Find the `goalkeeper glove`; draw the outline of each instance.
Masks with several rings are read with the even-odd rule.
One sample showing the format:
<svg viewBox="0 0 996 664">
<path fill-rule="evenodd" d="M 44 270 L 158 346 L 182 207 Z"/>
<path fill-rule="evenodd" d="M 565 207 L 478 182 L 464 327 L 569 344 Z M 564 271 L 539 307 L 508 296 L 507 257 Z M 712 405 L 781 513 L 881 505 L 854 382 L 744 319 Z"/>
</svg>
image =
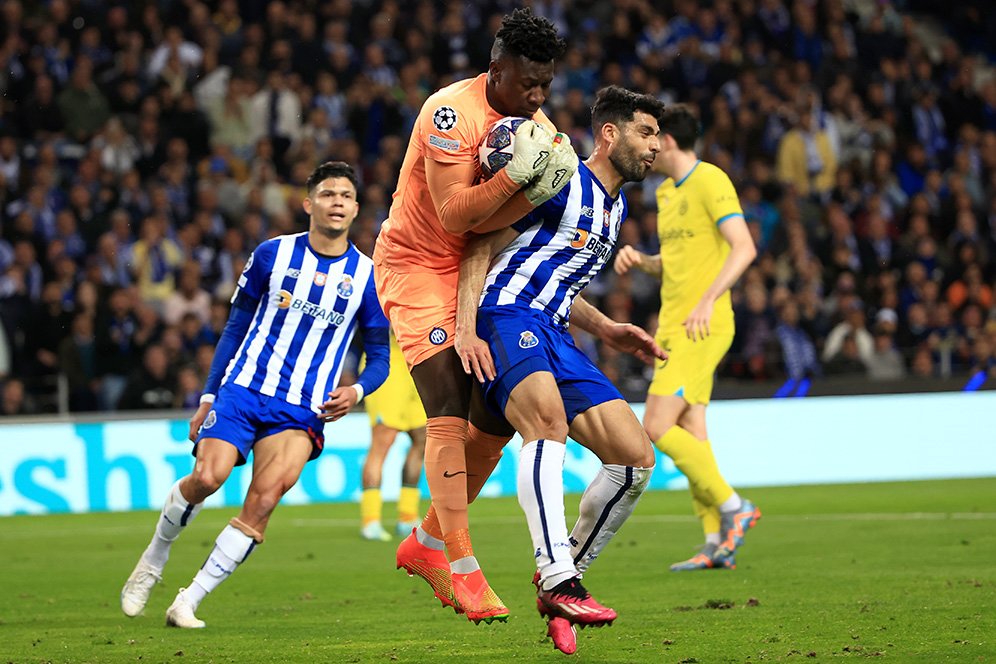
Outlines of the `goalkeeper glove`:
<svg viewBox="0 0 996 664">
<path fill-rule="evenodd" d="M 548 129 L 532 120 L 528 120 L 520 125 L 514 135 L 512 158 L 504 168 L 511 180 L 519 185 L 524 185 L 541 173 L 549 160 L 553 144 L 553 136 Z"/>
<path fill-rule="evenodd" d="M 537 207 L 555 196 L 571 179 L 577 170 L 578 158 L 566 134 L 557 133 L 553 150 L 545 169 L 536 180 L 523 190 L 526 197 L 533 206 Z"/>
</svg>

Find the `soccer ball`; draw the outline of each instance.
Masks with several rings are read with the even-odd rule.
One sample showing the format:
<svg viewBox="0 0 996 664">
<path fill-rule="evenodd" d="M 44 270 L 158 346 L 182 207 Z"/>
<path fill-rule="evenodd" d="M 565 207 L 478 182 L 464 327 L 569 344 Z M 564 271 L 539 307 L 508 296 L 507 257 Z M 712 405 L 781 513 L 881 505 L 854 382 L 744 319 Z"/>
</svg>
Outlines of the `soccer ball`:
<svg viewBox="0 0 996 664">
<path fill-rule="evenodd" d="M 512 157 L 514 138 L 514 133 L 527 118 L 517 117 L 504 117 L 496 122 L 490 129 L 479 146 L 479 159 L 481 168 L 482 180 L 487 181 L 508 164 Z"/>
</svg>

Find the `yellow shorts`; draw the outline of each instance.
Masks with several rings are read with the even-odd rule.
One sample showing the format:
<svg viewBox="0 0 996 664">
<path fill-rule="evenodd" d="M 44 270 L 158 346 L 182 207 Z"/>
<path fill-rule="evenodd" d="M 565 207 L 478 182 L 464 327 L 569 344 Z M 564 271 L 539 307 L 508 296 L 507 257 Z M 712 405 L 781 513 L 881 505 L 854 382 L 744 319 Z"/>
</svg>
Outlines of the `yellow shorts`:
<svg viewBox="0 0 996 664">
<path fill-rule="evenodd" d="M 399 431 L 411 431 L 425 426 L 427 417 L 413 381 L 396 342 L 392 339 L 390 374 L 383 385 L 371 394 L 364 398 L 364 404 L 372 427 L 379 423 Z"/>
<path fill-rule="evenodd" d="M 732 344 L 734 333 L 713 333 L 705 339 L 694 342 L 687 337 L 684 328 L 678 328 L 665 331 L 657 331 L 656 340 L 669 354 L 669 359 L 664 361 L 656 360 L 653 379 L 648 390 L 649 394 L 661 396 L 682 396 L 688 404 L 708 404 L 710 400 L 716 368 Z"/>
</svg>

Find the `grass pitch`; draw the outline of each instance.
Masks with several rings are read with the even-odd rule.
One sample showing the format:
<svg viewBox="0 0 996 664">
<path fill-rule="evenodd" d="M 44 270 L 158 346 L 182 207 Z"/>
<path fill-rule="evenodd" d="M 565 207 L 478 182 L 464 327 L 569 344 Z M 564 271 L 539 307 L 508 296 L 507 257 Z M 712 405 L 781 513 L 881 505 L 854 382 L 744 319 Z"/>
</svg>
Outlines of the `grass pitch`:
<svg viewBox="0 0 996 664">
<path fill-rule="evenodd" d="M 667 564 L 690 556 L 701 535 L 684 491 L 647 493 L 630 521 L 586 576 L 586 587 L 621 614 L 614 627 L 580 631 L 576 662 L 678 662 L 831 661 L 877 657 L 898 662 L 996 662 L 996 478 L 971 480 L 755 489 L 743 492 L 760 505 L 765 516 L 747 538 L 735 571 L 669 573 Z M 514 499 L 483 499 L 471 509 L 476 551 L 492 583 L 513 613 L 508 623 L 476 626 L 437 605 L 425 584 L 394 569 L 394 545 L 360 541 L 356 504 L 278 508 L 264 543 L 235 575 L 205 600 L 197 614 L 209 624 L 206 630 L 186 631 L 164 628 L 164 613 L 179 586 L 188 584 L 232 510 L 205 510 L 176 543 L 161 586 L 154 591 L 145 615 L 131 620 L 119 611 L 118 592 L 151 534 L 155 516 L 153 512 L 0 518 L 0 662 L 557 662 L 566 657 L 553 650 L 537 613 L 530 579 L 533 569 L 526 524 Z M 577 496 L 568 496 L 569 522 L 576 512 Z"/>
</svg>

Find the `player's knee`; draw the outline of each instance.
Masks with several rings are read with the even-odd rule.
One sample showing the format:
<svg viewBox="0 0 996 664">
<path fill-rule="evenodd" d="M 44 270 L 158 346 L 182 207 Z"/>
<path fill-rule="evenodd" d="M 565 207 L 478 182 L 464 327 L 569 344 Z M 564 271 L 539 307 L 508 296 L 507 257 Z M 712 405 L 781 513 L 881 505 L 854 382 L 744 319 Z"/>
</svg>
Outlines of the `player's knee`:
<svg viewBox="0 0 996 664">
<path fill-rule="evenodd" d="M 566 441 L 569 429 L 566 418 L 562 412 L 558 413 L 545 410 L 538 410 L 532 412 L 524 429 L 530 433 L 529 439 L 541 439 L 554 440 L 562 442 Z M 527 433 L 523 431 L 524 438 Z"/>
<path fill-rule="evenodd" d="M 227 478 L 227 474 L 221 472 L 207 464 L 195 464 L 195 467 L 190 476 L 191 487 L 196 495 L 193 499 L 196 502 L 200 501 L 216 492 Z"/>
</svg>

